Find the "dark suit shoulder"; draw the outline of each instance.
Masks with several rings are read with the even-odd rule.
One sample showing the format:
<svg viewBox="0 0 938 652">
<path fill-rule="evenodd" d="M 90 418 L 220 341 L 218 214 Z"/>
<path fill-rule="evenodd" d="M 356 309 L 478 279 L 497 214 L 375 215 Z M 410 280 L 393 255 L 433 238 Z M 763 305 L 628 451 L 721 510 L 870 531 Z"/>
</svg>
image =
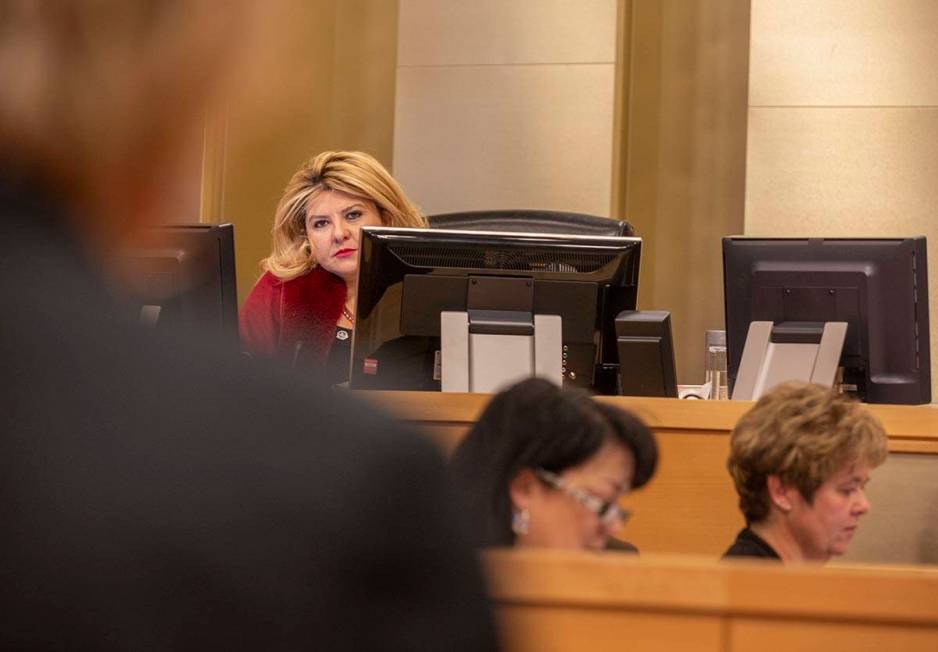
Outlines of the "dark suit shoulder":
<svg viewBox="0 0 938 652">
<path fill-rule="evenodd" d="M 747 527 L 741 530 L 733 543 L 722 556 L 725 558 L 743 557 L 773 559 L 781 560 L 776 551 L 764 540 Z"/>
<path fill-rule="evenodd" d="M 9 627 L 0 628 L 0 648 L 62 649 L 66 648 L 174 649 L 326 649 L 330 650 L 401 649 L 492 650 L 496 644 L 481 577 L 446 482 L 441 456 L 434 446 L 362 402 L 276 364 L 237 356 L 204 337 L 146 331 L 118 317 L 101 281 L 71 247 L 45 239 L 30 243 L 18 232 L 19 262 L 41 253 L 42 265 L 7 264 L 0 282 L 0 303 L 12 307 L 0 332 L 0 351 L 14 384 L 0 396 L 6 427 L 0 446 L 8 497 L 0 502 L 0 519 L 17 537 L 7 537 L 0 546 L 9 571 L 0 590 Z M 61 595 L 82 597 L 62 602 Z"/>
</svg>

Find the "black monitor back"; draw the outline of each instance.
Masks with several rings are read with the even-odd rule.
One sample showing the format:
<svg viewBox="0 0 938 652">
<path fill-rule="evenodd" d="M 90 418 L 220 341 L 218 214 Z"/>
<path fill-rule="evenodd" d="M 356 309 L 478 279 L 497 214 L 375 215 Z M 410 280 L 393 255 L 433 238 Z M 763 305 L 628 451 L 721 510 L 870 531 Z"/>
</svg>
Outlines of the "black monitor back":
<svg viewBox="0 0 938 652">
<path fill-rule="evenodd" d="M 641 240 L 634 238 L 525 233 L 503 233 L 438 229 L 399 229 L 387 227 L 365 227 L 361 236 L 358 299 L 351 368 L 351 387 L 362 389 L 440 389 L 440 361 L 438 357 L 441 311 L 515 310 L 562 316 L 565 382 L 614 394 L 618 372 L 614 320 L 619 311 L 635 308 Z M 530 281 L 534 293 L 517 292 L 518 281 Z M 481 282 L 485 292 L 469 292 Z"/>
<path fill-rule="evenodd" d="M 770 321 L 774 323 L 843 321 L 849 324 L 840 363 L 844 370 L 844 386 L 869 403 L 923 404 L 931 401 L 930 356 L 926 248 L 925 238 L 818 238 L 812 239 L 728 237 L 723 239 L 724 279 L 729 384 L 733 389 L 750 321 Z"/>
<path fill-rule="evenodd" d="M 238 316 L 233 225 L 181 224 L 152 227 L 144 230 L 125 251 L 122 257 L 121 284 L 127 290 L 129 309 L 135 317 L 160 330 L 196 330 L 206 333 L 236 348 L 238 344 Z"/>
</svg>

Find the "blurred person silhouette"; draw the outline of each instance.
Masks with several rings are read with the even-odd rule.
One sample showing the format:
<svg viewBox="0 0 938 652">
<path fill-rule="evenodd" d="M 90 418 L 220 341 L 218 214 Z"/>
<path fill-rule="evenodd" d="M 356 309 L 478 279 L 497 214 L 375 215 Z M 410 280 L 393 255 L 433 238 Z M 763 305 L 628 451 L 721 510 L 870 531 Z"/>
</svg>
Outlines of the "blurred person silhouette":
<svg viewBox="0 0 938 652">
<path fill-rule="evenodd" d="M 793 562 L 826 562 L 830 557 L 845 554 L 861 519 L 871 509 L 865 490 L 871 471 L 885 461 L 887 454 L 887 437 L 881 424 L 865 407 L 848 397 L 821 386 L 802 382 L 791 382 L 780 385 L 762 397 L 739 421 L 730 435 L 730 453 L 727 465 L 733 479 L 746 525 L 725 553 L 724 557 L 753 557 Z"/>
<path fill-rule="evenodd" d="M 649 429 L 637 417 L 611 405 L 598 402 L 579 390 L 563 389 L 546 380 L 532 377 L 497 393 L 452 456 L 450 467 L 463 493 L 478 547 L 504 546 L 579 549 L 636 549 L 615 538 L 629 515 L 618 503 L 621 497 L 651 480 L 657 464 L 657 445 Z"/>
<path fill-rule="evenodd" d="M 272 232 L 272 252 L 262 263 L 263 273 L 242 307 L 240 318 L 242 341 L 247 352 L 298 361 L 317 369 L 329 385 L 348 381 L 352 331 L 355 321 L 361 227 L 366 226 L 427 227 L 427 220 L 407 197 L 397 182 L 377 160 L 364 152 L 340 152 L 326 151 L 312 158 L 293 175 L 277 205 Z"/>
<path fill-rule="evenodd" d="M 178 151 L 187 138 L 197 136 L 203 108 L 242 56 L 237 50 L 256 24 L 252 3 L 169 0 L 101 0 L 93 2 L 7 0 L 0 4 L 0 299 L 0 353 L 5 381 L 0 398 L 0 518 L 5 530 L 0 547 L 1 649 L 14 650 L 112 649 L 117 650 L 494 650 L 494 632 L 477 563 L 459 523 L 438 453 L 430 444 L 391 425 L 368 409 L 272 366 L 219 352 L 196 337 L 169 341 L 121 320 L 99 271 L 101 257 L 134 228 L 154 218 L 176 181 Z"/>
</svg>

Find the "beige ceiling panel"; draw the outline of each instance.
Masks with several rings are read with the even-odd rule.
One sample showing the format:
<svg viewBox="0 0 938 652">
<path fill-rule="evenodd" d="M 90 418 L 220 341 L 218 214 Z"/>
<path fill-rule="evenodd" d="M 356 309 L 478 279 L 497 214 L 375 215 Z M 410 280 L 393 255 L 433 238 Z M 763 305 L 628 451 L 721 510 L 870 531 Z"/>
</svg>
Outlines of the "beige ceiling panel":
<svg viewBox="0 0 938 652">
<path fill-rule="evenodd" d="M 422 66 L 490 64 L 576 63 L 614 62 L 615 58 L 617 0 L 400 0 L 399 21 L 398 66 Z"/>
<path fill-rule="evenodd" d="M 751 0 L 750 106 L 871 106 L 938 106 L 938 76 L 933 73 L 938 56 L 938 2 L 930 0 Z"/>
<path fill-rule="evenodd" d="M 598 65 L 496 66 L 441 68 L 403 68 L 398 70 L 394 166 L 395 175 L 426 213 L 496 208 L 544 208 L 607 215 L 610 207 L 614 65 Z"/>
</svg>

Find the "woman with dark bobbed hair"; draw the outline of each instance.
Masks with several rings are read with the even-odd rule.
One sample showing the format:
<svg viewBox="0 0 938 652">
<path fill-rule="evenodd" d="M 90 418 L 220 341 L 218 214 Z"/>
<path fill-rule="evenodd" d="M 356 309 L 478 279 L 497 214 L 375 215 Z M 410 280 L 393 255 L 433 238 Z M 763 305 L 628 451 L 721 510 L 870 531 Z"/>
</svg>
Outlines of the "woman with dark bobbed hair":
<svg viewBox="0 0 938 652">
<path fill-rule="evenodd" d="M 629 515 L 619 505 L 619 499 L 631 490 L 646 484 L 653 474 L 657 463 L 657 446 L 649 429 L 638 418 L 613 406 L 597 402 L 582 392 L 560 388 L 548 381 L 532 377 L 497 394 L 453 455 L 451 466 L 466 503 L 479 547 L 518 546 L 588 549 L 619 547 L 609 544 Z"/>
</svg>

